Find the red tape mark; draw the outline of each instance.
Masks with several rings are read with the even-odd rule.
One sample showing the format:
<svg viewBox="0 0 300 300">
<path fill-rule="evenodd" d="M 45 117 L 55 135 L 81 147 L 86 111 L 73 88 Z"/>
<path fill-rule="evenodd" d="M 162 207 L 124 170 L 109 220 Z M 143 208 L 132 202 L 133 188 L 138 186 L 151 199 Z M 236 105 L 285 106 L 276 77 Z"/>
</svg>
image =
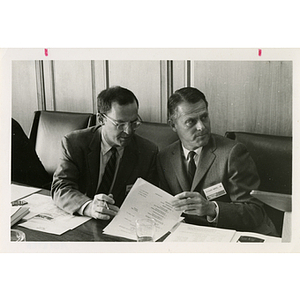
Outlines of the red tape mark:
<svg viewBox="0 0 300 300">
<path fill-rule="evenodd" d="M 48 56 L 48 49 L 45 49 L 45 56 Z"/>
<path fill-rule="evenodd" d="M 258 55 L 261 56 L 262 54 L 262 50 L 260 48 L 258 51 Z"/>
</svg>

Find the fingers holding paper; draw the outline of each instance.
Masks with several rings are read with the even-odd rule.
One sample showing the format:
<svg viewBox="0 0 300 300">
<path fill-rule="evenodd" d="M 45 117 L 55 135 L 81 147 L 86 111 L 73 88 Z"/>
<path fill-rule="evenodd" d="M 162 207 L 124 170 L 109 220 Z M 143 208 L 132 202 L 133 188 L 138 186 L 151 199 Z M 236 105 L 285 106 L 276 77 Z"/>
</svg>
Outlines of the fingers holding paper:
<svg viewBox="0 0 300 300">
<path fill-rule="evenodd" d="M 183 192 L 179 194 L 178 194 L 173 198 L 172 203 L 173 207 L 178 211 L 182 211 L 187 214 L 202 216 L 209 216 L 214 217 L 215 215 L 215 207 L 214 203 L 211 202 L 204 198 L 200 193 L 196 192 Z"/>
<path fill-rule="evenodd" d="M 90 202 L 85 210 L 85 215 L 87 215 L 96 219 L 107 220 L 111 219 L 112 218 L 118 213 L 119 209 L 118 207 L 114 205 L 115 202 L 112 194 L 107 195 L 103 194 L 98 194 L 94 196 L 94 198 L 91 203 Z"/>
</svg>

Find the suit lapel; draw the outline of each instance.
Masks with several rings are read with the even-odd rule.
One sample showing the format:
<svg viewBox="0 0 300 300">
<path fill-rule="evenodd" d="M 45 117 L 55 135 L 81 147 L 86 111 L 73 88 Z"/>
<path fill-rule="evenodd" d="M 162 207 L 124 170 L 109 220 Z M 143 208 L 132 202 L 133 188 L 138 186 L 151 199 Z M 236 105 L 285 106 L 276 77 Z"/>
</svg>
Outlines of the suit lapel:
<svg viewBox="0 0 300 300">
<path fill-rule="evenodd" d="M 213 136 L 210 137 L 209 143 L 205 146 L 203 148 L 200 155 L 199 166 L 197 167 L 193 182 L 192 184 L 191 191 L 195 190 L 195 189 L 201 180 L 212 164 L 215 159 L 215 155 L 213 152 L 216 148 L 215 140 L 214 140 Z"/>
<path fill-rule="evenodd" d="M 183 163 L 182 156 L 181 143 L 178 141 L 174 146 L 174 147 L 171 153 L 171 162 L 172 166 L 177 178 L 182 190 L 184 191 L 188 191 L 190 189 L 187 175 L 186 169 Z"/>
<path fill-rule="evenodd" d="M 89 173 L 90 171 L 90 181 L 91 193 L 94 194 L 96 193 L 99 175 L 100 159 L 101 138 L 101 127 L 97 127 L 94 132 L 94 133 L 93 137 L 89 146 L 89 150 L 90 150 L 87 156 L 88 168 Z"/>
</svg>

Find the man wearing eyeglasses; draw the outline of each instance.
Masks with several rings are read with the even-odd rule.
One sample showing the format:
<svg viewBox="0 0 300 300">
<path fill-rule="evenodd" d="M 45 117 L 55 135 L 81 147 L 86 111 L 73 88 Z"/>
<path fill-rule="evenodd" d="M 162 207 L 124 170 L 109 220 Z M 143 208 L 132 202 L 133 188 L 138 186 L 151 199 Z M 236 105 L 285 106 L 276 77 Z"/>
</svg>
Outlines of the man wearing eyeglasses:
<svg viewBox="0 0 300 300">
<path fill-rule="evenodd" d="M 62 141 L 62 158 L 53 178 L 51 194 L 57 206 L 72 214 L 85 215 L 97 219 L 108 220 L 114 217 L 136 179 L 140 177 L 157 185 L 156 160 L 158 150 L 157 146 L 151 142 L 135 134 L 135 130 L 142 122 L 138 112 L 139 104 L 137 99 L 133 93 L 127 89 L 119 86 L 115 86 L 102 91 L 98 96 L 98 116 L 100 125 L 73 132 L 64 137 Z"/>
</svg>

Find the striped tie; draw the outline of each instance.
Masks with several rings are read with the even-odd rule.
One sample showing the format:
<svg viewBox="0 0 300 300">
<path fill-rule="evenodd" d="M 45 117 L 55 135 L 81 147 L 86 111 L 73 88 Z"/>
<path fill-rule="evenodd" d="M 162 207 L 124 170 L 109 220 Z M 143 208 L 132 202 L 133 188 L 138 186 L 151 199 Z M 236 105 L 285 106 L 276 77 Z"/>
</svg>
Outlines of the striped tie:
<svg viewBox="0 0 300 300">
<path fill-rule="evenodd" d="M 195 173 L 196 169 L 195 160 L 194 162 L 194 157 L 196 153 L 194 151 L 190 151 L 188 155 L 188 174 L 190 185 L 192 185 L 193 180 Z"/>
<path fill-rule="evenodd" d="M 98 192 L 100 193 L 109 194 L 110 190 L 113 180 L 116 167 L 116 151 L 117 151 L 115 147 L 113 147 L 109 150 L 111 151 L 111 156 L 105 168 L 105 172 L 104 172 L 100 186 Z"/>
</svg>

